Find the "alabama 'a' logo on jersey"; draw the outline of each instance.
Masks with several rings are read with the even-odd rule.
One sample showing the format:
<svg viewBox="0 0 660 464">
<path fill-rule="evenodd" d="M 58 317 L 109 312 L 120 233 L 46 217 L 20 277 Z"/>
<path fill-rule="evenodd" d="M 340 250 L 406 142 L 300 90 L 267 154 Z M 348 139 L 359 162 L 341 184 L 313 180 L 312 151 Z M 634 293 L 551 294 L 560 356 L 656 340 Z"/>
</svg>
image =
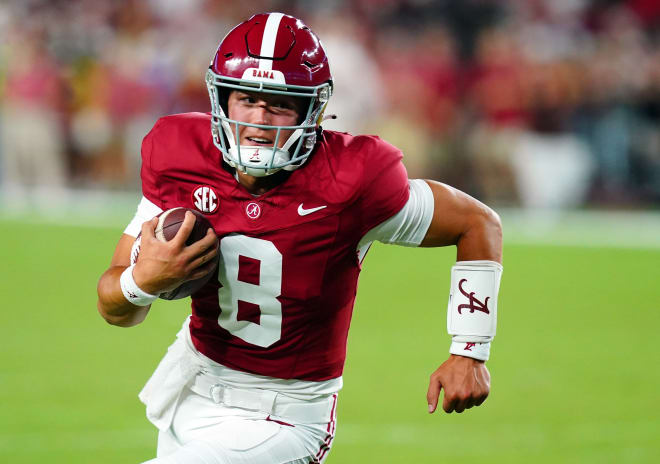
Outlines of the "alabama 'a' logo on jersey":
<svg viewBox="0 0 660 464">
<path fill-rule="evenodd" d="M 192 193 L 192 202 L 196 209 L 203 213 L 210 214 L 214 213 L 218 210 L 219 204 L 218 195 L 212 187 L 207 185 L 203 185 L 196 188 Z"/>
</svg>

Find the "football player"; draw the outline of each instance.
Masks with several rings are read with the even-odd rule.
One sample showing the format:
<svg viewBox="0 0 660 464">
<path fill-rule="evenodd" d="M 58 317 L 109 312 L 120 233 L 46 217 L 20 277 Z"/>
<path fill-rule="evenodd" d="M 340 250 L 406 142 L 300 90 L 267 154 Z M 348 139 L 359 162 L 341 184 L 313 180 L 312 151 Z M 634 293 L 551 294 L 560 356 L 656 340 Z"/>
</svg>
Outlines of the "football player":
<svg viewBox="0 0 660 464">
<path fill-rule="evenodd" d="M 501 226 L 498 216 L 487 206 L 452 187 L 428 180 L 408 180 L 400 150 L 374 136 L 356 136 L 321 129 L 320 122 L 334 86 L 327 57 L 317 36 L 301 20 L 279 13 L 259 14 L 233 28 L 220 44 L 206 75 L 212 113 L 178 114 L 160 119 L 144 140 L 142 148 L 142 197 L 134 218 L 119 241 L 109 268 L 98 281 L 98 310 L 111 325 L 130 326 L 141 323 L 159 294 L 212 272 L 211 280 L 192 296 L 192 313 L 140 395 L 150 420 L 159 428 L 157 456 L 152 463 L 322 463 L 327 457 L 335 434 L 337 398 L 341 388 L 347 336 L 363 259 L 373 240 L 407 246 L 457 246 L 457 263 L 452 269 L 447 325 L 452 338 L 449 357 L 431 376 L 427 394 L 428 412 L 435 412 L 443 388 L 442 408 L 447 412 L 460 412 L 483 403 L 489 393 L 490 375 L 485 365 L 495 331 L 498 289 L 501 275 Z M 200 210 L 213 225 L 204 238 L 188 246 L 184 245 L 195 220 L 190 212 L 173 240 L 165 243 L 155 239 L 156 215 L 175 206 Z M 139 232 L 142 240 L 139 258 L 131 265 L 131 247 Z"/>
</svg>

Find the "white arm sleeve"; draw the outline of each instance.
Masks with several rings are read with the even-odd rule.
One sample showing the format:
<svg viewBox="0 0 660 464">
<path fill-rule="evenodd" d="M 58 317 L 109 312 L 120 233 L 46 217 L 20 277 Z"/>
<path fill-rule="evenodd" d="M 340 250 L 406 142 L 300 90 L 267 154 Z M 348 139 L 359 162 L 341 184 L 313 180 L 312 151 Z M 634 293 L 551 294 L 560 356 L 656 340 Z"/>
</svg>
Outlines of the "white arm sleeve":
<svg viewBox="0 0 660 464">
<path fill-rule="evenodd" d="M 135 215 L 124 231 L 125 234 L 137 237 L 141 229 L 143 223 L 151 219 L 162 212 L 163 210 L 143 196 L 139 204 Z"/>
<path fill-rule="evenodd" d="M 367 232 L 359 243 L 358 247 L 360 261 L 373 241 L 377 240 L 383 243 L 394 244 L 405 246 L 418 246 L 424 238 L 432 220 L 434 209 L 434 200 L 431 188 L 423 179 L 409 180 L 410 195 L 408 201 L 398 213 Z"/>
</svg>

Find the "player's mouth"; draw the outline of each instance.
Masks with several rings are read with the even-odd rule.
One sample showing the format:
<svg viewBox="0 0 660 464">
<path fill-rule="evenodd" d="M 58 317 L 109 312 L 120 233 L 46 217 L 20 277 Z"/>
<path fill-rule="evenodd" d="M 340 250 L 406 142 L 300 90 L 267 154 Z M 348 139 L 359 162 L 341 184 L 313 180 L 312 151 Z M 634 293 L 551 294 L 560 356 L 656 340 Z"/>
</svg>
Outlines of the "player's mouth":
<svg viewBox="0 0 660 464">
<path fill-rule="evenodd" d="M 274 142 L 270 139 L 262 137 L 249 136 L 244 139 L 246 143 L 243 144 L 245 145 L 258 146 L 272 146 Z"/>
</svg>

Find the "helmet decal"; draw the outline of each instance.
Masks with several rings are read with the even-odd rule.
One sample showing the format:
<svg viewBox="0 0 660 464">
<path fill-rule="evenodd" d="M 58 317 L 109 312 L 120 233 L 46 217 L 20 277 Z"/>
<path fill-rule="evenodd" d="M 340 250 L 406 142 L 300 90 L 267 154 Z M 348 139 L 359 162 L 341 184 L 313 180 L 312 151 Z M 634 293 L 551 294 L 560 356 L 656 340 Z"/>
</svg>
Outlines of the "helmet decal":
<svg viewBox="0 0 660 464">
<path fill-rule="evenodd" d="M 275 49 L 275 44 L 278 33 L 279 27 L 283 14 L 281 13 L 270 13 L 268 16 L 264 30 L 261 46 L 259 64 L 259 69 L 264 70 L 272 70 L 273 61 Z M 271 56 L 271 60 L 267 58 Z"/>
</svg>

